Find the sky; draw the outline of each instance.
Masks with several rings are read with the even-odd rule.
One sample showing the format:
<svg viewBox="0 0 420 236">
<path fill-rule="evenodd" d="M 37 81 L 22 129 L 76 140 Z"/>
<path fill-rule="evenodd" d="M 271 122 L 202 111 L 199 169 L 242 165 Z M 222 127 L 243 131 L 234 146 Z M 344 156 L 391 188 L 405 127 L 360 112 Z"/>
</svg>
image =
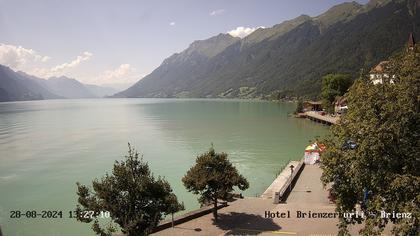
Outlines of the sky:
<svg viewBox="0 0 420 236">
<path fill-rule="evenodd" d="M 64 75 L 89 84 L 109 85 L 134 83 L 158 67 L 164 59 L 187 48 L 195 40 L 205 39 L 221 33 L 228 33 L 243 38 L 258 27 L 269 27 L 304 14 L 315 16 L 321 14 L 333 6 L 346 1 L 340 0 L 184 0 L 152 0 L 148 1 L 132 0 L 6 0 L 0 0 L 0 64 L 8 66 L 14 70 L 18 70 L 44 78 Z M 356 1 L 365 5 L 367 0 Z"/>
</svg>

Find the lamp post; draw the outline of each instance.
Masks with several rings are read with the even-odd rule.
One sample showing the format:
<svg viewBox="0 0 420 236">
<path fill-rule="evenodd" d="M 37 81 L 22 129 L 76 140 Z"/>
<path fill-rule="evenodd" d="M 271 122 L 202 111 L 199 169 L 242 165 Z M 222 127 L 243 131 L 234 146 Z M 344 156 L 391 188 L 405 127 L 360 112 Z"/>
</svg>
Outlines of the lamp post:
<svg viewBox="0 0 420 236">
<path fill-rule="evenodd" d="M 291 172 L 290 179 L 289 189 L 291 193 L 292 187 L 292 181 L 294 169 L 294 165 L 290 165 Z"/>
</svg>

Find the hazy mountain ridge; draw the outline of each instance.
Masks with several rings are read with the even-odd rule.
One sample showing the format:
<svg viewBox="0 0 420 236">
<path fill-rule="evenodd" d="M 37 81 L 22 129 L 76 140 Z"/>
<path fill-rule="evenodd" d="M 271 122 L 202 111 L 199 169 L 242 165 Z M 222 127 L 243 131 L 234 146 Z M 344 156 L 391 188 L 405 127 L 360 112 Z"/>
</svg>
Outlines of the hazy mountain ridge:
<svg viewBox="0 0 420 236">
<path fill-rule="evenodd" d="M 118 90 L 113 88 L 109 87 L 100 86 L 92 84 L 83 84 L 93 95 L 100 98 L 113 95 L 114 94 L 118 92 Z"/>
<path fill-rule="evenodd" d="M 63 76 L 59 77 L 53 77 L 43 81 L 44 84 L 50 88 L 53 93 L 59 94 L 66 98 L 95 98 L 96 96 L 80 82 L 74 79 Z"/>
<path fill-rule="evenodd" d="M 44 79 L 21 72 L 16 72 L 6 66 L 0 65 L 0 102 L 7 101 L 39 100 L 48 99 L 79 98 L 98 98 L 114 94 L 118 90 L 106 87 L 94 85 L 83 84 L 75 79 L 68 78 L 63 76 L 61 77 L 56 77 L 48 79 Z"/>
<path fill-rule="evenodd" d="M 327 73 L 337 72 L 358 74 L 361 68 L 369 68 L 401 48 L 405 45 L 408 35 L 412 30 L 412 18 L 406 1 L 375 0 L 363 5 L 353 2 L 340 4 L 331 8 L 323 14 L 312 18 L 304 15 L 266 29 L 259 29 L 243 39 L 233 42 L 222 51 L 210 57 L 201 54 L 191 46 L 182 52 L 174 55 L 164 61 L 160 67 L 128 89 L 115 95 L 117 97 L 261 97 L 278 92 L 312 96 L 317 94 L 320 86 L 320 78 Z M 419 16 L 415 16 L 414 21 L 419 24 Z"/>
<path fill-rule="evenodd" d="M 62 96 L 60 96 L 52 92 L 48 86 L 42 82 L 44 79 L 39 78 L 35 76 L 30 75 L 20 71 L 16 72 L 17 73 L 21 79 L 25 81 L 25 86 L 31 88 L 41 87 L 37 90 L 40 95 L 41 93 L 41 95 L 43 99 L 56 99 L 65 98 Z"/>
<path fill-rule="evenodd" d="M 43 98 L 41 94 L 34 91 L 38 89 L 38 88 L 31 90 L 25 85 L 25 81 L 19 78 L 19 75 L 9 68 L 4 66 L 0 65 L 0 101 L 12 101 L 33 100 L 37 100 Z"/>
</svg>

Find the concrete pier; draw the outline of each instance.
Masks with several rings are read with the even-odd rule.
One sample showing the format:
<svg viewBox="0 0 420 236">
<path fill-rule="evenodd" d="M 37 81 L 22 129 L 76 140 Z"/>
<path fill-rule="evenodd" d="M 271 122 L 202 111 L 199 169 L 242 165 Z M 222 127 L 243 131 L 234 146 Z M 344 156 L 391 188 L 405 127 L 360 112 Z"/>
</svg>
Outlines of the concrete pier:
<svg viewBox="0 0 420 236">
<path fill-rule="evenodd" d="M 309 111 L 304 113 L 307 118 L 314 121 L 325 124 L 330 125 L 337 124 L 339 120 L 339 117 L 334 117 L 330 115 L 326 114 L 327 115 L 322 115 L 318 112 L 314 111 Z"/>
<path fill-rule="evenodd" d="M 266 199 L 271 199 L 275 200 L 276 196 L 275 197 L 277 191 L 278 194 L 281 190 L 284 190 L 285 186 L 290 184 L 292 181 L 292 175 L 290 167 L 292 164 L 296 169 L 299 165 L 301 161 L 290 161 L 282 171 L 272 183 L 264 192 L 260 197 Z M 297 170 L 293 171 L 296 172 Z M 278 201 L 275 202 L 278 203 Z"/>
</svg>

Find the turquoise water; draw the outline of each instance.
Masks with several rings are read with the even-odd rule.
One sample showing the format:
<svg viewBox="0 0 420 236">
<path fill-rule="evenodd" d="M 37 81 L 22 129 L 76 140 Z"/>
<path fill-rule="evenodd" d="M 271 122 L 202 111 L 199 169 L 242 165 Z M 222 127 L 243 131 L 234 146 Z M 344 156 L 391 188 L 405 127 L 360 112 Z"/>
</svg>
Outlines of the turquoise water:
<svg viewBox="0 0 420 236">
<path fill-rule="evenodd" d="M 306 145 L 317 136 L 322 136 L 329 130 L 324 126 L 305 120 L 292 118 L 287 115 L 294 111 L 294 104 L 257 101 L 231 100 L 182 100 L 160 99 L 103 99 L 85 100 L 59 100 L 0 103 L 0 223 L 4 236 L 63 235 L 93 235 L 89 225 L 77 222 L 67 217 L 68 211 L 74 210 L 76 203 L 76 181 L 89 185 L 92 179 L 99 178 L 111 170 L 114 161 L 122 159 L 126 152 L 128 142 L 141 152 L 155 174 L 163 176 L 170 182 L 175 192 L 189 210 L 198 208 L 197 197 L 185 191 L 181 181 L 182 177 L 194 162 L 197 155 L 208 150 L 212 142 L 217 151 L 225 151 L 238 169 L 250 182 L 250 188 L 243 194 L 247 196 L 260 195 L 271 183 L 280 167 L 289 160 L 301 158 Z M 64 212 L 64 219 L 10 219 L 11 210 L 59 210 Z"/>
</svg>

